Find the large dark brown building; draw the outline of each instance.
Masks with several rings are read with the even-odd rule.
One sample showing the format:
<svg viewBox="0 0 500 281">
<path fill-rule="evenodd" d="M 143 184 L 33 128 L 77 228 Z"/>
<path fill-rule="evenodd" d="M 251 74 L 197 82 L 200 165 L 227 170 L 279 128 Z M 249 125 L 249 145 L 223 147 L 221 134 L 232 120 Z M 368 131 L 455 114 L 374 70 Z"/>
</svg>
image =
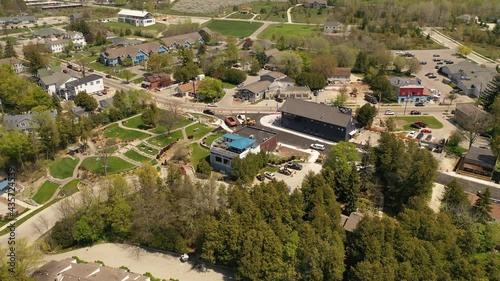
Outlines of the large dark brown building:
<svg viewBox="0 0 500 281">
<path fill-rule="evenodd" d="M 171 85 L 173 82 L 170 74 L 162 73 L 156 73 L 158 74 L 154 74 L 147 76 L 141 86 L 150 90 L 153 90 L 166 87 Z"/>
<path fill-rule="evenodd" d="M 491 150 L 480 148 L 472 147 L 467 153 L 460 161 L 457 173 L 468 174 L 473 174 L 478 175 L 487 179 L 491 179 L 494 171 L 497 160 L 497 156 L 494 155 Z"/>
<path fill-rule="evenodd" d="M 292 98 L 287 98 L 281 109 L 282 114 L 281 121 L 281 126 L 290 129 L 317 137 L 336 142 L 343 141 L 347 141 L 356 133 L 355 124 L 356 123 L 352 115 L 352 109 L 340 108 L 324 104 L 315 103 Z"/>
</svg>

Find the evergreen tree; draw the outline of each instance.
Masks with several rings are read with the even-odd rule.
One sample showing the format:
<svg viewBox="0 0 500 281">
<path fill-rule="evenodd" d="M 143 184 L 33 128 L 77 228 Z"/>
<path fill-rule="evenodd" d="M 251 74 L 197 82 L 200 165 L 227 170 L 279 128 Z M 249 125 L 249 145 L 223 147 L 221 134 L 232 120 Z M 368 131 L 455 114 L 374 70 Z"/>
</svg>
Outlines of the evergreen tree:
<svg viewBox="0 0 500 281">
<path fill-rule="evenodd" d="M 368 65 L 368 57 L 366 53 L 362 51 L 360 51 L 357 56 L 356 59 L 354 66 L 352 69 L 352 72 L 355 73 L 364 73 L 367 71 Z"/>
<path fill-rule="evenodd" d="M 9 38 L 7 38 L 7 40 L 4 51 L 4 58 L 10 58 L 14 57 L 17 58 L 17 55 L 14 48 L 13 43 L 13 39 Z"/>
<path fill-rule="evenodd" d="M 478 222 L 485 223 L 491 220 L 491 216 L 490 213 L 492 209 L 492 208 L 490 200 L 490 192 L 489 188 L 487 188 L 483 191 L 479 191 L 477 194 L 478 198 L 479 197 L 472 208 L 472 212 L 473 216 L 477 219 Z"/>
<path fill-rule="evenodd" d="M 500 74 L 499 74 L 495 76 L 493 80 L 489 82 L 486 88 L 482 91 L 480 95 L 479 102 L 484 108 L 485 110 L 490 111 L 494 102 L 496 97 L 500 96 Z"/>
</svg>

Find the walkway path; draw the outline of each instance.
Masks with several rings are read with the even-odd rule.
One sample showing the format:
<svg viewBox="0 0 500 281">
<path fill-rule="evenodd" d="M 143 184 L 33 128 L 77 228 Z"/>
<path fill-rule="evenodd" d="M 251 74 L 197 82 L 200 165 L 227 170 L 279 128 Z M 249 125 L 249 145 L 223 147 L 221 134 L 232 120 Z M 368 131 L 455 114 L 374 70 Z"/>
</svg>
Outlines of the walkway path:
<svg viewBox="0 0 500 281">
<path fill-rule="evenodd" d="M 262 26 L 258 28 L 255 32 L 250 35 L 249 38 L 253 40 L 257 40 L 258 39 L 258 35 L 264 31 L 270 24 L 278 24 L 275 22 L 264 22 Z M 249 21 L 252 22 L 253 22 L 253 20 Z M 261 21 L 256 21 L 259 22 Z"/>
<path fill-rule="evenodd" d="M 291 12 L 293 8 L 298 7 L 304 5 L 302 4 L 297 4 L 294 6 L 292 6 L 287 9 L 287 23 L 291 24 L 293 23 L 292 20 Z"/>
</svg>

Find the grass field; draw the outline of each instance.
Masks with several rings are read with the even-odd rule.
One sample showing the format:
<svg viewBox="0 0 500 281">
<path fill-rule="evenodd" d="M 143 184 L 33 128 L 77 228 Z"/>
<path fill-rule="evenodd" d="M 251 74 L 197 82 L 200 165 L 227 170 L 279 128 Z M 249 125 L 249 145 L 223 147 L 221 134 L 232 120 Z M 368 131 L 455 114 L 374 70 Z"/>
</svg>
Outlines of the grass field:
<svg viewBox="0 0 500 281">
<path fill-rule="evenodd" d="M 125 161 L 120 158 L 114 156 L 108 157 L 108 174 L 116 173 L 119 172 L 131 169 L 135 167 L 134 165 Z M 96 174 L 103 175 L 104 173 L 104 169 L 101 161 L 97 161 L 98 157 L 89 157 L 84 160 L 81 166 L 91 171 Z"/>
<path fill-rule="evenodd" d="M 151 159 L 142 155 L 137 152 L 133 150 L 130 150 L 124 153 L 124 154 L 127 158 L 140 162 L 150 161 Z"/>
<path fill-rule="evenodd" d="M 143 152 L 151 155 L 155 156 L 157 155 L 159 151 L 158 150 L 147 146 L 142 144 L 138 144 L 140 145 L 137 145 L 137 148 Z"/>
<path fill-rule="evenodd" d="M 126 141 L 137 139 L 143 139 L 151 135 L 149 135 L 149 134 L 137 131 L 131 130 L 127 130 L 122 128 L 117 125 L 110 125 L 104 132 L 104 136 L 108 138 L 117 138 L 121 140 Z"/>
<path fill-rule="evenodd" d="M 322 33 L 322 26 L 310 25 L 303 25 L 281 24 L 272 24 L 267 27 L 263 32 L 258 35 L 258 38 L 263 39 L 267 39 L 272 40 L 282 35 L 287 36 L 295 35 L 296 36 L 306 37 L 313 34 L 318 33 Z"/>
<path fill-rule="evenodd" d="M 237 85 L 225 82 L 222 83 L 224 89 L 231 89 L 236 88 Z"/>
<path fill-rule="evenodd" d="M 57 159 L 49 168 L 50 174 L 54 177 L 60 179 L 64 179 L 72 176 L 74 170 L 79 161 L 78 157 L 74 159 L 67 157 L 61 159 Z"/>
<path fill-rule="evenodd" d="M 307 8 L 301 7 L 294 7 L 291 12 L 292 22 L 302 23 L 319 24 L 323 25 L 327 20 L 328 14 L 329 9 L 321 9 L 321 14 L 318 14 L 318 9 Z M 307 13 L 308 12 L 310 16 L 308 18 Z"/>
<path fill-rule="evenodd" d="M 198 140 L 199 139 L 200 139 L 209 133 L 212 129 L 206 125 L 201 123 L 200 123 L 193 125 L 186 128 L 186 135 L 188 136 L 193 135 L 194 139 Z"/>
<path fill-rule="evenodd" d="M 397 121 L 398 127 L 404 126 L 403 127 L 403 129 L 408 130 L 414 130 L 409 126 L 413 123 L 418 121 L 426 123 L 428 126 L 428 128 L 435 129 L 439 129 L 443 128 L 443 124 L 436 119 L 435 117 L 431 116 L 402 116 L 400 117 L 391 117 L 393 118 Z"/>
<path fill-rule="evenodd" d="M 127 28 L 131 30 L 133 35 L 134 30 L 138 29 L 146 31 L 149 31 L 160 32 L 166 29 L 166 25 L 159 23 L 154 24 L 154 25 L 143 27 L 136 27 L 127 23 L 117 22 L 109 22 L 105 23 L 99 23 L 102 25 L 107 27 L 111 29 L 121 29 L 126 30 Z"/>
<path fill-rule="evenodd" d="M 92 62 L 91 64 L 90 62 L 90 67 L 94 69 L 95 70 L 107 73 L 109 73 L 115 68 L 109 67 L 99 62 Z"/>
<path fill-rule="evenodd" d="M 219 133 L 215 134 L 208 136 L 206 140 L 205 139 L 205 144 L 210 145 L 217 139 L 221 137 L 225 133 Z"/>
<path fill-rule="evenodd" d="M 172 128 L 172 130 L 175 130 L 186 126 L 192 123 L 193 123 L 193 121 L 187 118 L 182 118 L 180 121 L 176 122 Z M 160 126 L 150 130 L 152 133 L 161 134 L 166 133 L 167 131 L 165 127 L 160 125 Z"/>
<path fill-rule="evenodd" d="M 195 169 L 200 160 L 204 158 L 209 162 L 210 162 L 209 159 L 210 151 L 207 149 L 201 146 L 197 143 L 193 143 L 192 145 L 191 143 L 192 153 L 191 159 L 191 163 Z"/>
<path fill-rule="evenodd" d="M 139 129 L 147 129 L 147 127 L 142 120 L 142 119 L 141 115 L 137 116 L 136 116 L 128 120 L 122 122 L 125 127 Z"/>
<path fill-rule="evenodd" d="M 225 36 L 244 37 L 248 37 L 260 27 L 264 24 L 259 22 L 239 21 L 217 20 L 210 20 L 205 26 L 214 31 L 218 32 Z"/>
<path fill-rule="evenodd" d="M 79 191 L 78 188 L 78 184 L 80 181 L 80 179 L 75 179 L 64 185 L 61 189 L 60 194 L 65 196 L 69 196 Z"/>
<path fill-rule="evenodd" d="M 250 19 L 255 15 L 251 14 L 242 14 L 238 12 L 235 13 L 228 17 L 228 18 L 235 19 Z"/>
<path fill-rule="evenodd" d="M 248 3 L 247 6 L 253 8 L 253 13 L 259 13 L 255 19 L 273 21 L 280 21 L 287 20 L 286 15 L 286 11 L 289 6 L 289 2 L 256 2 L 252 3 Z"/>
<path fill-rule="evenodd" d="M 45 181 L 36 194 L 32 198 L 36 203 L 41 204 L 45 203 L 48 200 L 52 197 L 59 186 L 58 184 L 49 181 Z"/>
<path fill-rule="evenodd" d="M 147 142 L 152 143 L 150 144 L 156 145 L 162 147 L 164 147 L 172 143 L 178 139 L 180 140 L 183 139 L 183 135 L 181 130 L 179 130 L 177 131 L 172 132 L 169 138 L 168 139 L 166 135 L 161 135 L 148 140 Z"/>
</svg>

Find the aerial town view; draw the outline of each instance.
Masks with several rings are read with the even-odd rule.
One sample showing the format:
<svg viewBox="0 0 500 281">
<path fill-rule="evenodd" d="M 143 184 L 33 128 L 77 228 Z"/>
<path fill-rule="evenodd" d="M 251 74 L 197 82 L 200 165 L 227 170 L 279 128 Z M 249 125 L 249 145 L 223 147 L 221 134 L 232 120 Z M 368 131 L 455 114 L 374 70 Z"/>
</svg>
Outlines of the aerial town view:
<svg viewBox="0 0 500 281">
<path fill-rule="evenodd" d="M 463 280 L 500 281 L 500 0 L 202 0 L 1 0 L 0 13 L 0 281 L 332 281 Z"/>
</svg>

